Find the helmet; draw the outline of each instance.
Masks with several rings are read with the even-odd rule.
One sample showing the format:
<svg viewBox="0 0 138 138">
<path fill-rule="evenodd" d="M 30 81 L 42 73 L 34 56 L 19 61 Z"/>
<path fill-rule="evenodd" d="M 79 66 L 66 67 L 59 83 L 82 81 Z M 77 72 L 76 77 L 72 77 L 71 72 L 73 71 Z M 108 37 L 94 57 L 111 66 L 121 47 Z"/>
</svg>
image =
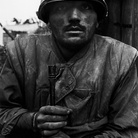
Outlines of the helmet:
<svg viewBox="0 0 138 138">
<path fill-rule="evenodd" d="M 50 10 L 48 5 L 55 2 L 66 1 L 72 1 L 70 0 L 42 0 L 42 1 L 39 7 L 37 14 L 38 18 L 46 23 L 48 23 L 49 16 L 49 12 Z M 108 15 L 108 8 L 106 3 L 105 0 L 87 0 L 89 3 L 90 1 L 93 5 L 94 3 L 94 8 L 98 16 L 98 21 L 100 21 Z M 86 0 L 83 0 L 85 1 L 86 1 Z"/>
</svg>

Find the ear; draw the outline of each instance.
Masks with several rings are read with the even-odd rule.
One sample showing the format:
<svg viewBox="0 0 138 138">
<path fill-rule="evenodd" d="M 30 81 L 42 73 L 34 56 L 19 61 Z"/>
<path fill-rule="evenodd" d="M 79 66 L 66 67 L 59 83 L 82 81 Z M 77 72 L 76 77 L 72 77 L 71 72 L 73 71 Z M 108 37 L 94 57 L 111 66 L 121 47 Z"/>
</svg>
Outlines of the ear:
<svg viewBox="0 0 138 138">
<path fill-rule="evenodd" d="M 99 23 L 97 21 L 96 28 L 100 27 L 99 26 Z"/>
<path fill-rule="evenodd" d="M 48 21 L 47 26 L 50 32 L 51 29 L 51 26 L 49 22 Z"/>
<path fill-rule="evenodd" d="M 50 23 L 48 21 L 47 26 L 49 29 L 50 27 Z"/>
<path fill-rule="evenodd" d="M 49 22 L 48 21 L 47 26 L 48 32 L 52 33 L 51 28 L 51 26 Z"/>
</svg>

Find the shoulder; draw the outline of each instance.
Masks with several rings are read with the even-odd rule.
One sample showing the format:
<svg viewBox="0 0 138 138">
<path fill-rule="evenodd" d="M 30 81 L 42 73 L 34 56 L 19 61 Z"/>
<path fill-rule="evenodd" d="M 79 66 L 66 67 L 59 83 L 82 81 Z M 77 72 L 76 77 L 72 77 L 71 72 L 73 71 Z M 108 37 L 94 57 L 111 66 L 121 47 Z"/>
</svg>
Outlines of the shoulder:
<svg viewBox="0 0 138 138">
<path fill-rule="evenodd" d="M 121 72 L 126 72 L 131 66 L 135 65 L 137 57 L 138 57 L 138 53 L 137 49 L 129 45 L 115 39 L 110 37 L 97 35 L 95 36 L 95 40 L 98 46 L 99 46 L 99 50 L 104 49 L 105 49 L 106 53 L 106 57 L 113 65 L 114 63 L 116 68 L 117 66 L 118 71 Z"/>
<path fill-rule="evenodd" d="M 121 59 L 123 58 L 132 60 L 133 59 L 137 58 L 138 54 L 138 53 L 137 49 L 133 47 L 130 45 L 124 43 L 120 41 L 110 37 L 106 36 L 96 35 L 95 37 L 96 43 L 99 43 L 100 47 L 106 47 L 108 50 L 109 51 L 111 52 L 111 55 L 115 55 L 121 58 Z"/>
<path fill-rule="evenodd" d="M 9 42 L 11 43 L 8 43 L 6 47 L 7 51 L 11 54 L 15 54 L 17 52 L 23 52 L 27 49 L 28 49 L 32 50 L 38 48 L 36 47 L 40 48 L 42 48 L 38 46 L 40 45 L 44 45 L 48 46 L 51 40 L 49 39 L 51 39 L 50 35 L 46 35 L 40 34 L 42 35 L 32 35 L 20 36 L 16 38 L 14 39 L 16 40 Z"/>
</svg>

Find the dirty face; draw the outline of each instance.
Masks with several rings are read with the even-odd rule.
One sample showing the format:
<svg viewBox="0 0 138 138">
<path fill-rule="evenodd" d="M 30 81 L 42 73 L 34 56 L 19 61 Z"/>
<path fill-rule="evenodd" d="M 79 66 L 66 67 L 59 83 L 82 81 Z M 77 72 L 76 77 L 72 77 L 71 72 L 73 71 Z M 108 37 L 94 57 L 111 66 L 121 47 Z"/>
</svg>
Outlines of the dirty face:
<svg viewBox="0 0 138 138">
<path fill-rule="evenodd" d="M 98 23 L 97 22 L 97 15 L 94 9 L 93 5 L 88 2 L 82 1 L 63 1 L 61 2 L 56 2 L 53 4 L 52 4 L 50 8 L 52 9 L 49 16 L 49 24 L 52 31 L 52 33 L 58 43 L 63 47 L 68 49 L 77 50 L 82 47 L 89 43 L 94 33 L 96 27 Z"/>
</svg>

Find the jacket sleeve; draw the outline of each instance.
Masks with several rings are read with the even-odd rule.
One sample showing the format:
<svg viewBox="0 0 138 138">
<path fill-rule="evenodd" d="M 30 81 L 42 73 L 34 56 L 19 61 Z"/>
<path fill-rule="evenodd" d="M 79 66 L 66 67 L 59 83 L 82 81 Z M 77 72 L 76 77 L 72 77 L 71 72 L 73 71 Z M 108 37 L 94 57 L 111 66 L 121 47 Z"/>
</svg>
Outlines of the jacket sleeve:
<svg viewBox="0 0 138 138">
<path fill-rule="evenodd" d="M 21 116 L 22 115 L 28 112 L 26 108 L 25 110 L 25 105 L 23 99 L 23 78 L 23 70 L 21 67 L 21 63 L 22 61 L 20 57 L 19 57 L 21 53 L 18 51 L 20 50 L 15 47 L 15 42 L 17 46 L 17 42 L 14 41 L 9 44 L 9 46 L 11 50 L 9 55 L 9 50 L 7 54 L 7 59 L 1 72 L 0 77 L 0 127 L 1 133 L 2 135 L 6 135 L 10 134 L 16 124 Z M 15 68 L 16 65 L 16 70 Z"/>
<path fill-rule="evenodd" d="M 137 138 L 138 136 L 138 81 L 136 64 L 137 52 L 134 53 L 136 53 L 135 56 L 133 53 L 129 55 L 128 56 L 126 51 L 124 58 L 122 54 L 122 61 L 120 62 L 119 71 L 120 75 L 119 76 L 112 94 L 109 106 L 109 111 L 107 116 L 108 118 L 108 123 L 100 127 L 99 130 L 97 134 L 95 134 L 94 138 Z M 132 54 L 134 56 L 132 60 L 129 60 Z"/>
</svg>

